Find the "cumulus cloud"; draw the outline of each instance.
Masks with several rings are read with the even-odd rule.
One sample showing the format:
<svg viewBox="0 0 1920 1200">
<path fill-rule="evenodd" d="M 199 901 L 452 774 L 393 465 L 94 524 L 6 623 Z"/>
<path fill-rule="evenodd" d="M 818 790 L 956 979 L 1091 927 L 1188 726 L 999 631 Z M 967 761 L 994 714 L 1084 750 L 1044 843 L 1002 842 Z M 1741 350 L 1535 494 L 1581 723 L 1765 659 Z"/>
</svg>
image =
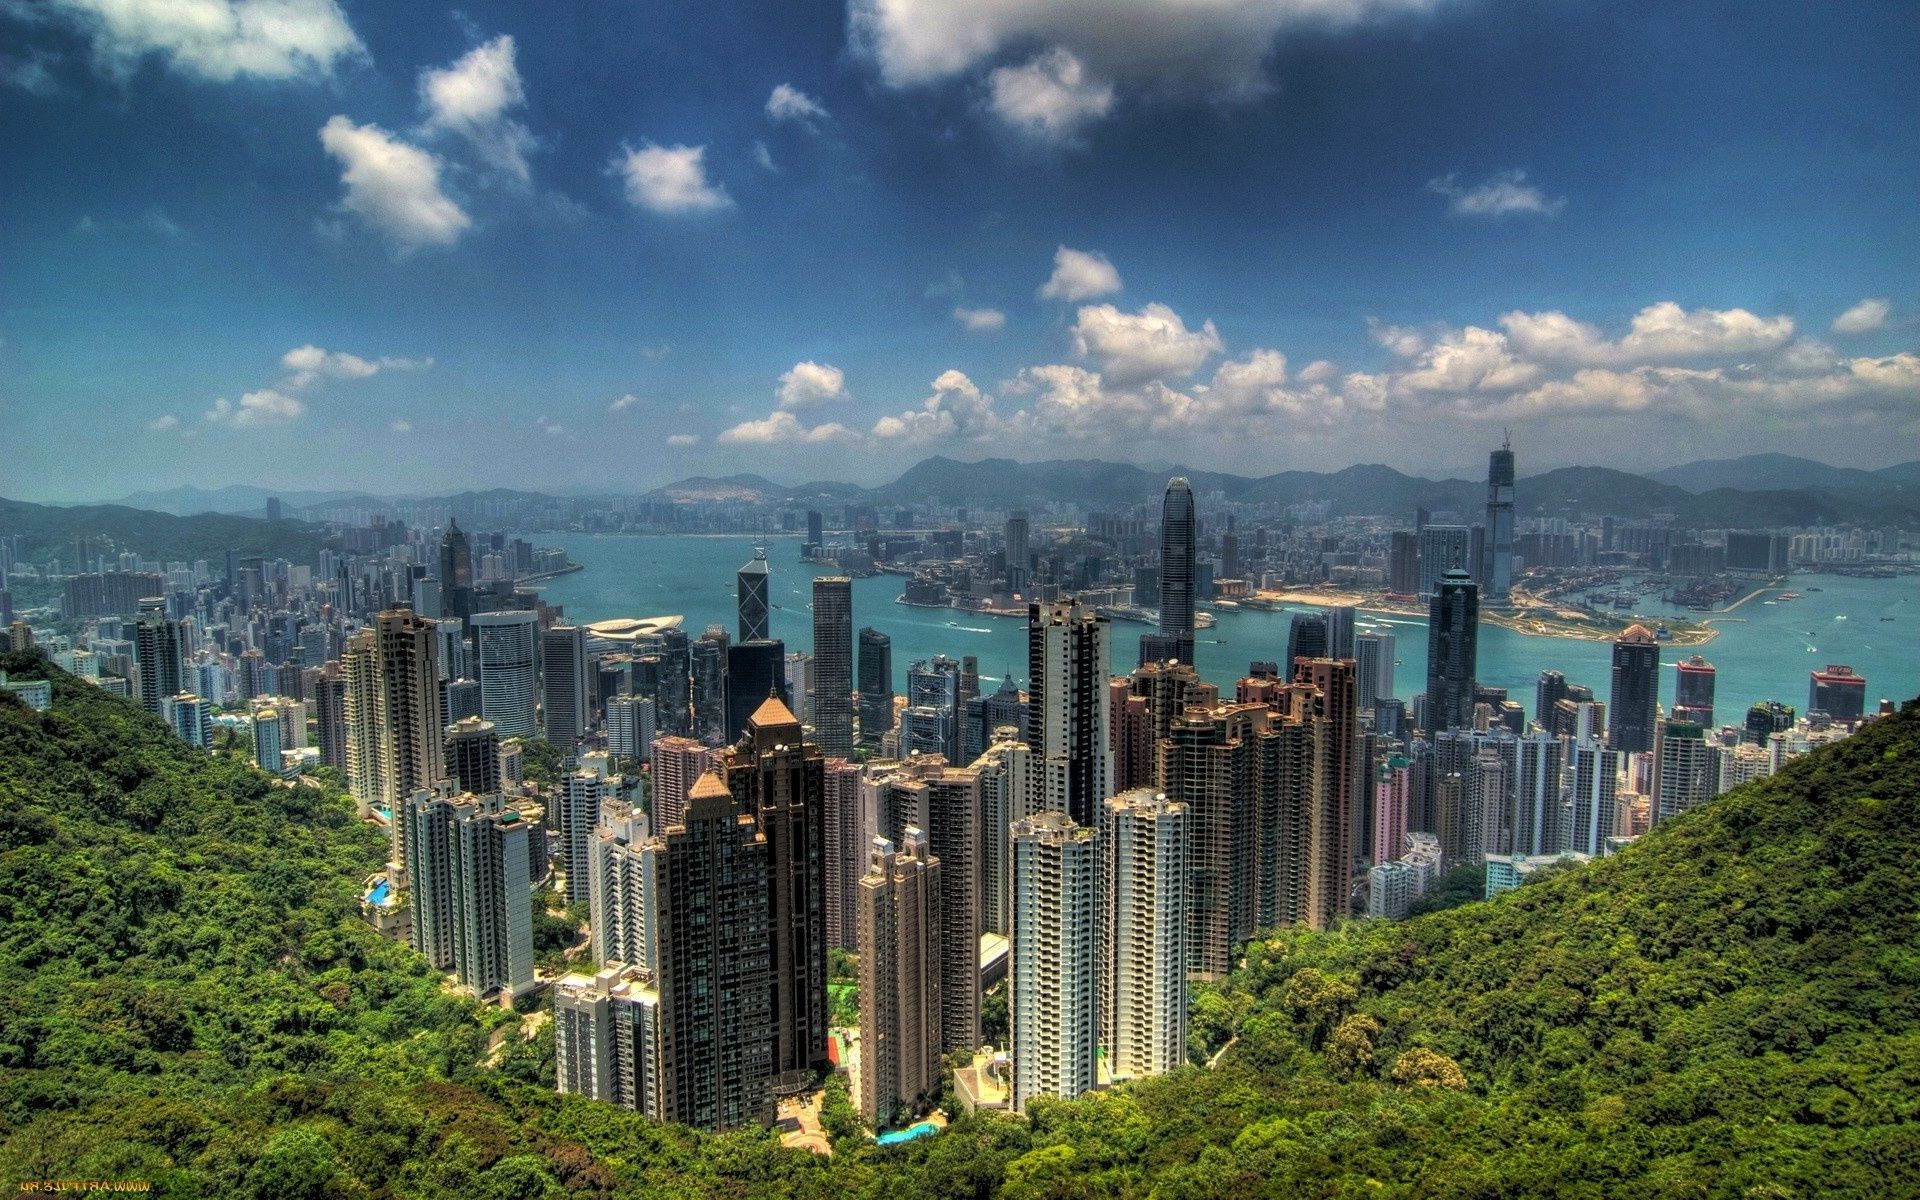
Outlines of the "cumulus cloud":
<svg viewBox="0 0 1920 1200">
<path fill-rule="evenodd" d="M 999 310 L 991 308 L 971 308 L 957 305 L 952 311 L 952 317 L 967 330 L 975 332 L 991 332 L 1003 329 L 1007 320 L 1005 314 Z"/>
<path fill-rule="evenodd" d="M 1056 47 L 1020 65 L 1003 66 L 990 72 L 987 82 L 988 108 L 1004 123 L 1029 137 L 1061 143 L 1073 139 L 1086 125 L 1109 114 L 1115 101 L 1112 85 L 1091 75 L 1079 58 L 1063 48 Z"/>
<path fill-rule="evenodd" d="M 1761 317 L 1743 309 L 1684 309 L 1676 302 L 1664 301 L 1643 308 L 1632 320 L 1627 334 L 1616 341 L 1608 339 L 1596 326 L 1576 320 L 1558 311 L 1537 313 L 1511 312 L 1501 317 L 1501 324 L 1517 348 L 1530 358 L 1593 365 L 1617 365 L 1738 356 L 1779 349 L 1791 340 L 1795 327 L 1791 316 Z"/>
<path fill-rule="evenodd" d="M 1883 298 L 1869 298 L 1861 301 L 1838 316 L 1833 322 L 1831 328 L 1833 332 L 1846 335 L 1860 334 L 1879 330 L 1885 326 L 1891 311 L 1890 301 Z"/>
<path fill-rule="evenodd" d="M 287 423 L 296 420 L 308 410 L 305 401 L 276 388 L 267 388 L 244 394 L 237 405 L 222 397 L 203 415 L 206 422 L 238 428 L 249 428 Z"/>
<path fill-rule="evenodd" d="M 814 122 L 828 119 L 828 112 L 820 101 L 787 83 L 782 82 L 774 87 L 765 105 L 767 117 L 777 122 L 796 122 L 811 128 Z"/>
<path fill-rule="evenodd" d="M 1076 353 L 1097 362 L 1106 381 L 1122 385 L 1191 374 L 1209 357 L 1223 350 L 1223 342 L 1211 321 L 1206 321 L 1198 330 L 1189 330 L 1180 316 L 1164 304 L 1151 303 L 1131 315 L 1109 304 L 1080 307 L 1073 330 Z"/>
<path fill-rule="evenodd" d="M 1118 292 L 1123 288 L 1120 275 L 1109 259 L 1101 252 L 1075 250 L 1060 244 L 1056 250 L 1053 273 L 1038 290 L 1038 295 L 1044 298 L 1076 302 Z"/>
<path fill-rule="evenodd" d="M 330 378 L 351 379 L 363 378 L 377 373 L 381 368 L 379 364 L 346 352 L 331 352 L 309 343 L 289 351 L 281 359 L 282 366 L 293 372 L 288 381 L 287 387 L 303 388 L 322 376 Z"/>
<path fill-rule="evenodd" d="M 352 381 L 364 379 L 385 370 L 415 370 L 431 366 L 433 359 L 384 356 L 377 360 L 307 344 L 286 351 L 279 363 L 288 373 L 277 383 L 243 395 L 237 404 L 222 397 L 203 413 L 203 421 L 239 429 L 290 423 L 307 413 L 305 396 L 327 381 Z M 391 427 L 398 433 L 406 422 L 397 420 Z M 156 424 L 148 427 L 162 430 L 171 426 Z"/>
<path fill-rule="evenodd" d="M 923 401 L 920 407 L 880 418 L 872 429 L 873 436 L 881 440 L 912 445 L 924 445 L 956 438 L 977 438 L 994 432 L 1000 426 L 992 402 L 971 379 L 958 370 L 947 370 L 933 381 L 932 394 Z"/>
<path fill-rule="evenodd" d="M 780 376 L 777 394 L 781 409 L 793 409 L 846 398 L 845 375 L 838 367 L 803 360 Z"/>
<path fill-rule="evenodd" d="M 417 83 L 428 129 L 449 131 L 468 141 L 483 159 L 511 181 L 524 185 L 530 180 L 526 156 L 536 143 L 527 127 L 507 114 L 525 103 L 525 93 L 516 63 L 516 45 L 511 35 L 501 35 L 470 51 L 448 67 L 423 69 Z"/>
<path fill-rule="evenodd" d="M 42 0 L 45 12 L 59 17 L 88 37 L 96 61 L 108 72 L 124 79 L 148 56 L 157 56 L 179 74 L 220 82 L 244 78 L 270 81 L 325 78 L 338 64 L 365 57 L 365 48 L 335 0 Z"/>
<path fill-rule="evenodd" d="M 700 439 L 697 435 L 687 434 L 675 434 L 670 436 L 665 440 L 670 447 L 681 448 L 690 447 L 699 443 Z"/>
<path fill-rule="evenodd" d="M 810 427 L 804 426 L 792 412 L 782 409 L 773 412 L 763 419 L 743 422 L 722 432 L 717 439 L 720 443 L 750 445 L 821 444 L 858 440 L 859 434 L 836 421 Z"/>
<path fill-rule="evenodd" d="M 146 424 L 146 429 L 151 432 L 162 432 L 176 427 L 179 423 L 179 418 L 174 414 L 168 413 L 155 418 Z"/>
<path fill-rule="evenodd" d="M 1510 392 L 1531 382 L 1541 373 L 1538 365 L 1518 359 L 1512 352 L 1507 338 L 1498 332 L 1468 325 L 1461 330 L 1449 331 L 1425 347 L 1415 358 L 1412 369 L 1396 377 L 1399 389 L 1425 393 Z"/>
<path fill-rule="evenodd" d="M 623 180 L 626 197 L 634 206 L 665 215 L 698 214 L 732 207 L 733 202 L 726 189 L 708 178 L 705 162 L 706 147 L 679 145 L 664 147 L 647 142 L 637 149 L 625 147 L 614 157 L 612 168 Z"/>
<path fill-rule="evenodd" d="M 1449 199 L 1449 210 L 1456 215 L 1474 217 L 1499 217 L 1511 215 L 1554 216 L 1565 208 L 1566 198 L 1550 198 L 1537 186 L 1528 182 L 1525 171 L 1516 169 L 1499 172 L 1474 186 L 1461 184 L 1456 175 L 1451 174 L 1428 181 L 1427 189 Z"/>
<path fill-rule="evenodd" d="M 318 134 L 325 151 L 341 163 L 344 194 L 339 207 L 387 237 L 402 255 L 424 247 L 452 245 L 473 225 L 470 216 L 443 192 L 440 181 L 441 161 L 436 155 L 400 139 L 374 124 L 358 125 L 345 116 L 331 118 Z"/>
</svg>

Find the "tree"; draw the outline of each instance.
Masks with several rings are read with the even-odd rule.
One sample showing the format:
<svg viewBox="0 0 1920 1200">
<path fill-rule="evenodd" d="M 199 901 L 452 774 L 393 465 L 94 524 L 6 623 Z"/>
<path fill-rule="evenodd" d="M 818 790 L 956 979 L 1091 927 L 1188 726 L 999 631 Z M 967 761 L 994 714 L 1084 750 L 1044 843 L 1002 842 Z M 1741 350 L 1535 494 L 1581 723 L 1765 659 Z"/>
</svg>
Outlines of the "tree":
<svg viewBox="0 0 1920 1200">
<path fill-rule="evenodd" d="M 1395 1061 L 1391 1074 L 1393 1083 L 1407 1086 L 1464 1090 L 1468 1086 L 1466 1077 L 1459 1064 L 1451 1058 L 1422 1047 L 1413 1047 L 1401 1053 Z"/>
</svg>

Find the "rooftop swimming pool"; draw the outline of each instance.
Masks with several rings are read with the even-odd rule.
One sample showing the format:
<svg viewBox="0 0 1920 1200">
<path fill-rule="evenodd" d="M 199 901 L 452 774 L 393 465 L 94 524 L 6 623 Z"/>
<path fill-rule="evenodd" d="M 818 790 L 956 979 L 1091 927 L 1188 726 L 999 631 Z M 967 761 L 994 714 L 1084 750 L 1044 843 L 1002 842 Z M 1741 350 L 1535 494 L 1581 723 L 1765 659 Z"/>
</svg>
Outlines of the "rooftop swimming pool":
<svg viewBox="0 0 1920 1200">
<path fill-rule="evenodd" d="M 385 904 L 391 895 L 391 886 L 389 881 L 383 876 L 366 896 L 367 902 L 377 907 Z"/>
</svg>

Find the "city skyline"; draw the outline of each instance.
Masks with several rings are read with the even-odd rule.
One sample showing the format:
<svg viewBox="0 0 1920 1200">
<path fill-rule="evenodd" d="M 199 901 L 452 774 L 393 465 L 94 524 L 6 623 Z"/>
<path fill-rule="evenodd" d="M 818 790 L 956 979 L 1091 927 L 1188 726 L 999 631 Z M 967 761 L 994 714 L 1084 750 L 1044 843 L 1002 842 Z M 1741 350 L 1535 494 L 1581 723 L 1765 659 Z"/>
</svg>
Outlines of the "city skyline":
<svg viewBox="0 0 1920 1200">
<path fill-rule="evenodd" d="M 743 8 L 726 29 L 674 12 L 629 38 L 601 15 L 467 6 L 459 15 L 291 0 L 302 24 L 194 28 L 157 18 L 158 0 L 115 6 L 61 0 L 0 11 L 0 145 L 16 184 L 0 202 L 0 386 L 12 423 L 6 494 L 79 500 L 68 435 L 78 425 L 127 489 L 211 482 L 233 462 L 302 462 L 324 486 L 385 490 L 570 482 L 590 445 L 644 446 L 634 486 L 774 464 L 798 476 L 872 481 L 925 454 L 1177 459 L 1249 473 L 1351 460 L 1471 478 L 1499 426 L 1511 425 L 1536 469 L 1583 460 L 1628 468 L 1788 447 L 1846 465 L 1880 466 L 1912 444 L 1920 389 L 1913 288 L 1920 247 L 1906 218 L 1920 133 L 1889 115 L 1913 110 L 1920 20 L 1894 4 L 1809 13 L 1791 31 L 1720 7 L 1625 15 L 1600 6 L 1359 0 L 1323 5 L 1190 5 L 1146 14 L 1107 37 L 1102 4 L 1011 4 L 970 25 L 945 4 Z M 512 462 L 467 462 L 433 448 L 452 438 L 514 446 Z"/>
</svg>

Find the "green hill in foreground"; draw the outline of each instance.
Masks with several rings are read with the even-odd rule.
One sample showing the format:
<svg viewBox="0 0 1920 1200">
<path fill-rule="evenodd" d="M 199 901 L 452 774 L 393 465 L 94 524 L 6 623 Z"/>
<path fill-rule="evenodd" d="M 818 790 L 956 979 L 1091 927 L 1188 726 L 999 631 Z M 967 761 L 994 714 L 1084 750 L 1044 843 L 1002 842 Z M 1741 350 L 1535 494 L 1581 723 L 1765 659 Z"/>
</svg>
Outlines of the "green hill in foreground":
<svg viewBox="0 0 1920 1200">
<path fill-rule="evenodd" d="M 1359 922 L 1327 935 L 1285 931 L 1250 947 L 1246 968 L 1196 997 L 1194 1047 L 1220 1063 L 1073 1102 L 1035 1104 L 1031 1123 L 986 1116 L 894 1150 L 844 1140 L 832 1161 L 782 1149 L 769 1134 L 705 1137 L 550 1091 L 550 1035 L 524 1041 L 513 1017 L 450 998 L 412 953 L 379 940 L 354 915 L 354 886 L 383 851 L 339 796 L 272 784 L 247 767 L 194 753 L 137 710 L 24 656 L 0 666 L 55 679 L 55 711 L 43 715 L 0 696 L 0 1179 L 152 1179 L 157 1195 L 243 1197 L 829 1197 L 1892 1196 L 1920 1194 L 1920 706 L 1662 827 L 1616 859 L 1556 874 L 1508 895 L 1395 925 Z"/>
</svg>

